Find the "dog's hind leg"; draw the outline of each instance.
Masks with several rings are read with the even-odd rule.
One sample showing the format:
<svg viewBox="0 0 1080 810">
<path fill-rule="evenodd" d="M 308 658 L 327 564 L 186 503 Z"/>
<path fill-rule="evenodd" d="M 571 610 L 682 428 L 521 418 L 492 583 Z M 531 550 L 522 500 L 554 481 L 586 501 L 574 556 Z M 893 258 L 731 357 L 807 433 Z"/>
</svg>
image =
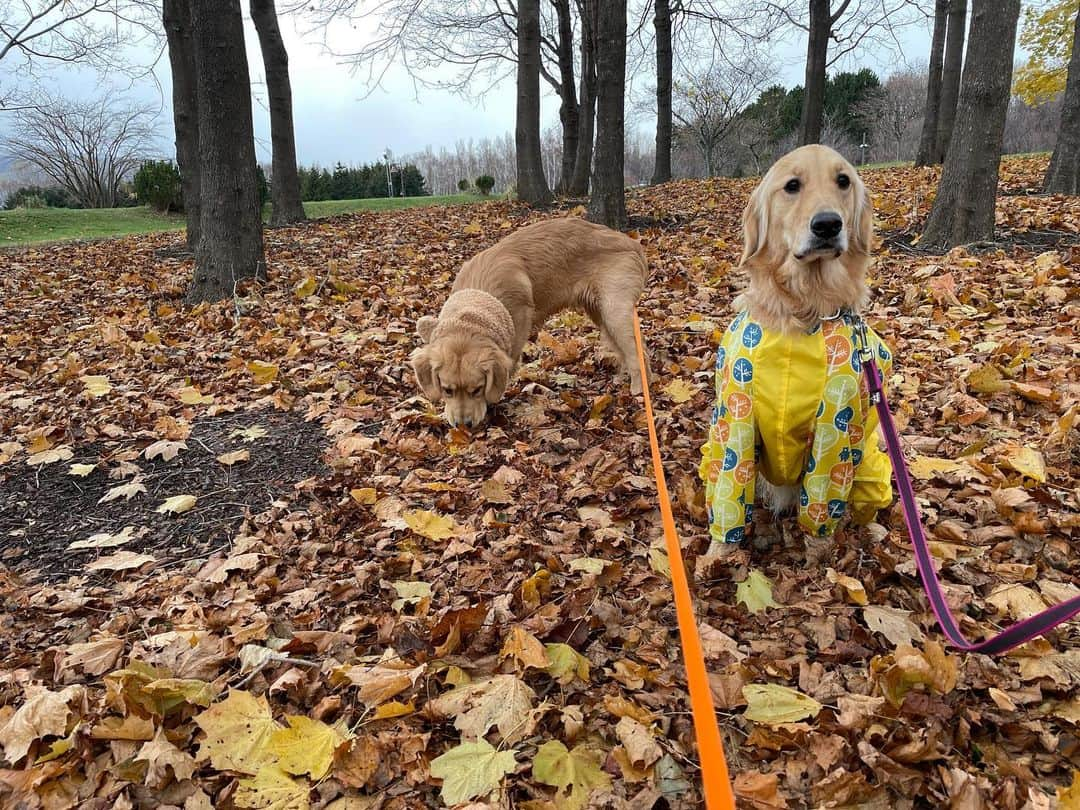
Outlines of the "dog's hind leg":
<svg viewBox="0 0 1080 810">
<path fill-rule="evenodd" d="M 631 298 L 603 301 L 600 314 L 602 335 L 605 330 L 614 344 L 623 369 L 629 374 L 631 393 L 636 395 L 642 393 L 642 381 L 637 357 L 636 344 L 634 336 L 634 306 Z M 645 359 L 646 371 L 649 366 L 647 353 Z"/>
</svg>

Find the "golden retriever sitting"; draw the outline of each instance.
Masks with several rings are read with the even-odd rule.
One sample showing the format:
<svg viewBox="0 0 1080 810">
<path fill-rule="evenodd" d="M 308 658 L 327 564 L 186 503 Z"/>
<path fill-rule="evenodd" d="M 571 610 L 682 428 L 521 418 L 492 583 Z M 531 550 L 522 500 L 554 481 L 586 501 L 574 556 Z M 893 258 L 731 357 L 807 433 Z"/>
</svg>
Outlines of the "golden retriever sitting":
<svg viewBox="0 0 1080 810">
<path fill-rule="evenodd" d="M 541 222 L 523 228 L 465 262 L 438 317 L 424 316 L 417 321 L 417 333 L 426 344 L 413 352 L 412 363 L 418 384 L 429 400 L 445 403 L 444 416 L 451 425 L 476 426 L 484 420 L 489 405 L 500 401 L 518 364 L 524 346 L 535 329 L 551 316 L 567 308 L 585 312 L 600 329 L 602 344 L 615 354 L 630 377 L 632 393 L 640 393 L 642 384 L 637 362 L 633 329 L 634 309 L 648 276 L 643 247 L 626 235 L 575 217 Z"/>
<path fill-rule="evenodd" d="M 872 239 L 872 211 L 866 190 L 852 165 L 832 149 L 815 145 L 797 149 L 775 162 L 753 192 L 743 215 L 745 245 L 741 265 L 749 274 L 748 288 L 734 301 L 738 314 L 723 337 L 716 358 L 716 403 L 699 473 L 705 482 L 713 543 L 732 543 L 742 540 L 751 525 L 756 486 L 763 500 L 778 514 L 797 506 L 800 525 L 814 536 L 829 537 L 846 514 L 863 523 L 891 502 L 891 465 L 876 441 L 877 419 L 861 376 L 861 351 L 872 351 L 886 374 L 892 358 L 885 344 L 861 320 L 857 312 L 868 297 L 865 279 Z"/>
</svg>

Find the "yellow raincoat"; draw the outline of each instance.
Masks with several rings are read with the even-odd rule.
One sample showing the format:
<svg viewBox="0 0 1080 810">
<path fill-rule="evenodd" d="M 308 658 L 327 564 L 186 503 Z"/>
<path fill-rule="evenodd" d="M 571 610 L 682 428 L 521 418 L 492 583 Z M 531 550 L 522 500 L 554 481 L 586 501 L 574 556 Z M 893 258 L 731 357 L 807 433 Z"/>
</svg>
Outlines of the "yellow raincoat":
<svg viewBox="0 0 1080 810">
<path fill-rule="evenodd" d="M 877 443 L 878 416 L 869 401 L 858 352 L 857 316 L 844 313 L 804 333 L 792 335 L 766 331 L 743 311 L 732 322 L 718 347 L 715 378 L 716 395 L 708 441 L 703 447 L 699 473 L 705 484 L 712 542 L 741 542 L 752 521 L 757 473 L 776 486 L 800 485 L 799 525 L 818 538 L 831 536 L 842 516 L 850 513 L 857 522 L 866 522 L 892 501 L 891 464 Z M 867 327 L 867 338 L 885 379 L 891 367 L 891 353 L 882 340 Z"/>
</svg>

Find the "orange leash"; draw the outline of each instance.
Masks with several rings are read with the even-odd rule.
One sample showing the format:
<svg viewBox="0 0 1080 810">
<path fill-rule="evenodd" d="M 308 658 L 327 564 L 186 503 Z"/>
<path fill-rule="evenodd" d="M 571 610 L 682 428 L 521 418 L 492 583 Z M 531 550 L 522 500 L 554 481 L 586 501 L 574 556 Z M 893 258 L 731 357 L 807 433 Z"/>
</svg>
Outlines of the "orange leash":
<svg viewBox="0 0 1080 810">
<path fill-rule="evenodd" d="M 652 409 L 640 322 L 635 309 L 634 328 L 638 363 L 640 369 L 652 460 L 670 567 L 678 624 L 683 651 L 696 738 L 699 751 L 706 806 L 709 810 L 735 810 L 735 802 L 711 693 L 689 587 L 663 468 Z"/>
</svg>

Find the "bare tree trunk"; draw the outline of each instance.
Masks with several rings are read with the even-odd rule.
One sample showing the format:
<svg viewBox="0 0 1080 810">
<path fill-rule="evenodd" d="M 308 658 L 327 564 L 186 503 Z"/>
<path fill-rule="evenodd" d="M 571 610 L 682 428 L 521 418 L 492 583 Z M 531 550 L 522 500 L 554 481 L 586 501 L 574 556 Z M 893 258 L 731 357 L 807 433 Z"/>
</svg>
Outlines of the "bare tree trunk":
<svg viewBox="0 0 1080 810">
<path fill-rule="evenodd" d="M 1074 24 L 1072 49 L 1057 141 L 1045 179 L 1044 190 L 1049 193 L 1080 195 L 1080 12 Z"/>
<path fill-rule="evenodd" d="M 249 75 L 244 45 L 243 26 L 239 0 L 191 0 L 196 75 L 199 143 L 201 162 L 201 223 L 193 283 L 186 296 L 189 303 L 218 300 L 231 296 L 239 279 L 266 277 L 261 216 L 258 197 Z"/>
<path fill-rule="evenodd" d="M 672 77 L 673 67 L 672 30 L 670 0 L 655 0 L 655 10 L 654 23 L 656 38 L 656 72 L 657 86 L 656 90 L 657 114 L 654 172 L 650 182 L 655 185 L 671 180 L 671 163 L 673 123 L 672 116 Z"/>
<path fill-rule="evenodd" d="M 915 166 L 926 166 L 935 163 L 939 112 L 941 103 L 942 77 L 945 41 L 949 0 L 936 0 L 934 25 L 930 55 L 926 102 L 919 146 L 915 162 Z"/>
<path fill-rule="evenodd" d="M 250 0 L 250 13 L 259 38 L 268 88 L 272 149 L 271 201 L 272 205 L 271 225 L 282 225 L 305 220 L 306 216 L 302 205 L 297 167 L 291 88 L 288 65 L 288 57 L 279 28 L 274 0 Z"/>
<path fill-rule="evenodd" d="M 515 132 L 518 198 L 522 201 L 534 205 L 550 203 L 552 197 L 544 172 L 541 153 L 540 132 L 540 33 L 539 0 L 521 0 L 518 4 L 517 33 L 518 52 L 516 126 Z"/>
<path fill-rule="evenodd" d="M 596 83 L 596 22 L 597 0 L 580 0 L 579 9 L 582 28 L 581 37 L 581 73 L 579 99 L 579 133 L 572 180 L 567 192 L 570 196 L 583 197 L 589 192 L 593 156 L 597 90 Z"/>
<path fill-rule="evenodd" d="M 820 142 L 823 125 L 828 41 L 831 27 L 830 8 L 829 0 L 810 0 L 809 30 L 799 145 L 813 144 Z"/>
<path fill-rule="evenodd" d="M 1010 94 L 1012 63 L 1021 0 L 972 0 L 972 24 L 954 130 L 935 200 L 921 241 L 923 245 L 941 249 L 994 238 L 996 192 L 1006 113 Z"/>
<path fill-rule="evenodd" d="M 172 95 L 176 157 L 181 179 L 181 188 L 187 228 L 186 239 L 189 251 L 195 252 L 199 241 L 200 223 L 200 177 L 196 83 L 190 3 L 186 0 L 163 0 L 163 24 L 166 36 L 172 77 Z"/>
<path fill-rule="evenodd" d="M 560 194 L 565 194 L 571 186 L 580 135 L 580 116 L 576 92 L 574 68 L 574 40 L 570 4 L 570 0 L 553 0 L 558 21 L 558 35 L 557 48 L 560 77 L 559 91 L 560 95 L 560 119 L 562 130 L 562 150 L 560 174 L 557 187 Z"/>
<path fill-rule="evenodd" d="M 598 14 L 596 62 L 597 66 L 597 124 L 596 151 L 592 190 L 588 213 L 589 219 L 615 229 L 625 229 L 627 222 L 625 202 L 624 155 L 626 33 L 627 0 L 602 0 Z"/>
<path fill-rule="evenodd" d="M 967 19 L 967 0 L 951 0 L 949 8 L 943 68 L 935 163 L 942 163 L 947 155 L 956 115 L 964 55 L 965 33 Z"/>
</svg>

